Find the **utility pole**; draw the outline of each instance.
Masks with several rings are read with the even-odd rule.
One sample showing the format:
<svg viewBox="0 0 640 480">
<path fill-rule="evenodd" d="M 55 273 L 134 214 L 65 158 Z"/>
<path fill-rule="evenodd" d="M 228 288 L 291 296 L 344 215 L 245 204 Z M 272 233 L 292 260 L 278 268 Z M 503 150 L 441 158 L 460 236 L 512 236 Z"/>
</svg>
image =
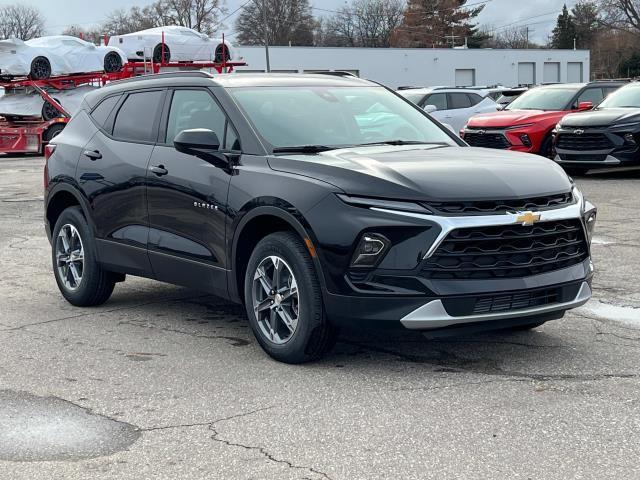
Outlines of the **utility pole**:
<svg viewBox="0 0 640 480">
<path fill-rule="evenodd" d="M 525 48 L 528 49 L 529 47 L 529 26 L 526 26 L 526 43 Z"/>
<path fill-rule="evenodd" d="M 270 71 L 269 43 L 268 37 L 267 14 L 267 0 L 263 0 L 262 3 L 263 30 L 264 32 L 265 52 L 266 62 L 266 72 L 269 73 Z"/>
</svg>

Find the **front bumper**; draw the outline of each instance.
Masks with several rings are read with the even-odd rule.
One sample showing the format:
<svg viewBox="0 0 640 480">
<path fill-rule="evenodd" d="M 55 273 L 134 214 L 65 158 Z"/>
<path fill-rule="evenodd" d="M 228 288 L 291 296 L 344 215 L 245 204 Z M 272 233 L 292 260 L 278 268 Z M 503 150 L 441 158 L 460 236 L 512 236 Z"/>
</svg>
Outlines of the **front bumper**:
<svg viewBox="0 0 640 480">
<path fill-rule="evenodd" d="M 640 165 L 640 147 L 637 143 L 629 144 L 625 142 L 624 135 L 631 134 L 640 140 L 640 133 L 635 132 L 618 131 L 614 129 L 592 128 L 562 128 L 556 131 L 554 138 L 555 156 L 554 160 L 561 165 L 569 167 L 590 168 Z M 584 132 L 578 135 L 576 131 Z M 565 141 L 568 136 L 569 142 Z"/>
<path fill-rule="evenodd" d="M 584 280 L 581 284 L 576 297 L 567 302 L 560 302 L 543 306 L 507 311 L 499 313 L 492 313 L 454 317 L 447 312 L 443 303 L 440 299 L 430 301 L 406 315 L 400 319 L 401 324 L 408 329 L 417 329 L 422 330 L 449 327 L 453 325 L 464 325 L 481 322 L 488 322 L 523 317 L 529 317 L 542 316 L 552 312 L 561 312 L 584 305 L 592 296 L 590 284 Z"/>
</svg>

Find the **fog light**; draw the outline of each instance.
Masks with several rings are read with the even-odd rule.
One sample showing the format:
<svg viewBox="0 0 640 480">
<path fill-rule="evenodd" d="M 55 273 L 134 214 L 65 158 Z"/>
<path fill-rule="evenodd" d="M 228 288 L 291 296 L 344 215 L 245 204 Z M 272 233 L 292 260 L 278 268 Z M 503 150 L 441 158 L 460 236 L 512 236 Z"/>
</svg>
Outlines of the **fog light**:
<svg viewBox="0 0 640 480">
<path fill-rule="evenodd" d="M 523 145 L 527 147 L 531 147 L 532 144 L 530 138 L 527 134 L 522 134 L 521 136 L 520 134 L 520 139 Z"/>
<path fill-rule="evenodd" d="M 374 233 L 368 233 L 363 235 L 354 253 L 351 264 L 354 267 L 372 267 L 376 265 L 384 255 L 390 243 L 388 239 L 382 235 Z"/>
<path fill-rule="evenodd" d="M 635 146 L 637 143 L 635 138 L 633 134 L 632 133 L 628 133 L 624 135 L 624 139 L 627 144 Z"/>
</svg>

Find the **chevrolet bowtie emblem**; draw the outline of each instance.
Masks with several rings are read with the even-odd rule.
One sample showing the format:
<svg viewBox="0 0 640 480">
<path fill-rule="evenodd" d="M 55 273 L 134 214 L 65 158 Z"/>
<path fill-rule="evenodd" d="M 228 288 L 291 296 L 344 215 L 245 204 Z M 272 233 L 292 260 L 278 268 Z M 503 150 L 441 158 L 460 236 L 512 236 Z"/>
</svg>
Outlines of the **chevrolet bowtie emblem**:
<svg viewBox="0 0 640 480">
<path fill-rule="evenodd" d="M 516 223 L 519 223 L 524 226 L 531 226 L 540 220 L 542 214 L 529 211 L 527 212 L 518 212 L 518 216 L 516 218 Z"/>
</svg>

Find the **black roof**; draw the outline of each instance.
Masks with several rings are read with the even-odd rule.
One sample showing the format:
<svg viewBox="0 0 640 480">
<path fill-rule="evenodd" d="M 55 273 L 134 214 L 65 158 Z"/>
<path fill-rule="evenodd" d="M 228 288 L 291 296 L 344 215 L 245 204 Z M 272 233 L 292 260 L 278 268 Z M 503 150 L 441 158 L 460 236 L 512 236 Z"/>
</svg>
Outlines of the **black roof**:
<svg viewBox="0 0 640 480">
<path fill-rule="evenodd" d="M 137 89 L 155 87 L 188 86 L 214 86 L 227 88 L 255 86 L 314 86 L 337 87 L 360 86 L 374 86 L 378 84 L 349 75 L 303 74 L 277 73 L 225 74 L 213 75 L 203 71 L 192 71 L 190 72 L 173 72 L 145 75 L 113 82 L 85 96 L 86 102 L 92 107 L 107 95 Z"/>
</svg>

